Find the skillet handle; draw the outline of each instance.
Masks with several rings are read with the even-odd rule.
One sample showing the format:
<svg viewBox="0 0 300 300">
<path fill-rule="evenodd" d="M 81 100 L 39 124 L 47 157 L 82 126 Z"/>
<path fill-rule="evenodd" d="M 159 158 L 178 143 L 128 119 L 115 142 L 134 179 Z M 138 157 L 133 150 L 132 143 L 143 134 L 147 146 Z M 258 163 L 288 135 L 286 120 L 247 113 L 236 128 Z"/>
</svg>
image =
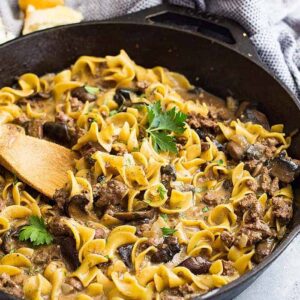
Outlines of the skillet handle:
<svg viewBox="0 0 300 300">
<path fill-rule="evenodd" d="M 168 4 L 167 3 L 150 8 L 131 14 L 119 17 L 113 19 L 114 22 L 123 22 L 143 24 L 156 24 L 165 27 L 178 29 L 209 38 L 212 42 L 217 41 L 225 46 L 230 48 L 247 57 L 262 66 L 262 63 L 256 51 L 249 38 L 242 27 L 237 23 L 228 19 L 222 18 L 215 16 L 197 12 L 192 9 Z"/>
</svg>

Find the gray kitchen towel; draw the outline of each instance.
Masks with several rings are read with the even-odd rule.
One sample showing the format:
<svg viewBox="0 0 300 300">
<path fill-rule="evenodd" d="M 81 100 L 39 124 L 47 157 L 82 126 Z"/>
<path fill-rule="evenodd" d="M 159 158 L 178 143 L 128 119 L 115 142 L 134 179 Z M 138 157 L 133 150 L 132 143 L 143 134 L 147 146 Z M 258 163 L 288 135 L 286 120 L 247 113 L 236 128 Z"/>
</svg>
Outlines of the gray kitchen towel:
<svg viewBox="0 0 300 300">
<path fill-rule="evenodd" d="M 170 0 L 171 3 L 190 7 L 203 11 L 233 19 L 242 25 L 249 36 L 263 62 L 274 74 L 281 81 L 300 99 L 300 0 Z M 85 20 L 100 20 L 134 12 L 148 7 L 160 4 L 163 0 L 65 0 L 66 5 L 74 8 L 82 12 Z M 17 7 L 17 0 L 0 0 L 0 15 L 6 29 L 15 36 L 18 36 L 21 30 L 22 23 Z"/>
</svg>

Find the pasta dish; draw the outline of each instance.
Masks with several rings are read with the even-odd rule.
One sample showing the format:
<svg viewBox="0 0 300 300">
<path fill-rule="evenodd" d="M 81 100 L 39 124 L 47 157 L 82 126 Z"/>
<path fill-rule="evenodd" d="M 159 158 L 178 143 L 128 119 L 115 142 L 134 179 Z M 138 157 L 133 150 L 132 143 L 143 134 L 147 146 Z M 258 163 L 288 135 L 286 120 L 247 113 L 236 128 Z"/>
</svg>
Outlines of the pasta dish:
<svg viewBox="0 0 300 300">
<path fill-rule="evenodd" d="M 12 87 L 0 88 L 0 124 L 13 123 L 25 134 L 57 143 L 73 150 L 78 154 L 73 170 L 69 170 L 67 183 L 54 193 L 52 200 L 42 195 L 1 167 L 0 172 L 0 290 L 23 299 L 60 299 L 73 300 L 107 299 L 172 300 L 189 299 L 229 283 L 253 268 L 269 255 L 288 230 L 288 224 L 293 215 L 293 193 L 291 184 L 300 172 L 300 161 L 290 157 L 287 152 L 292 136 L 285 134 L 283 124 L 270 125 L 265 115 L 249 102 L 239 102 L 230 96 L 224 101 L 192 85 L 184 76 L 161 67 L 145 68 L 138 65 L 122 50 L 119 55 L 102 57 L 82 56 L 71 67 L 56 74 L 52 73 L 39 77 L 31 72 L 20 76 Z"/>
</svg>

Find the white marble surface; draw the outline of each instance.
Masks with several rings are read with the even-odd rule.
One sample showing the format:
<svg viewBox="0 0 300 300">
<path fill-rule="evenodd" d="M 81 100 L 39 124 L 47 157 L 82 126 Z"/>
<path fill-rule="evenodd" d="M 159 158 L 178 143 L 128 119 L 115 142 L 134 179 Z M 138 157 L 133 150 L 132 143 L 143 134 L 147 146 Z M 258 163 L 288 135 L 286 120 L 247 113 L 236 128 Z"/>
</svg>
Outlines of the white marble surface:
<svg viewBox="0 0 300 300">
<path fill-rule="evenodd" d="M 248 288 L 244 292 L 233 300 L 300 300 L 300 234 L 294 240 L 267 270 Z"/>
</svg>

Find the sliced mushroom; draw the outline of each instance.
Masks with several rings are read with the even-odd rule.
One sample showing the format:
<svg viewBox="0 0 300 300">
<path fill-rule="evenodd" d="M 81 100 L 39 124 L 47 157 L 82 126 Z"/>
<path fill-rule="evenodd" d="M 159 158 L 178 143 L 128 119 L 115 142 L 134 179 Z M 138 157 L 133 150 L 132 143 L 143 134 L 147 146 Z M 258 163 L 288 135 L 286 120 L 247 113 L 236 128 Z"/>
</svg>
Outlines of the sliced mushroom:
<svg viewBox="0 0 300 300">
<path fill-rule="evenodd" d="M 43 101 L 41 100 L 49 99 L 51 95 L 49 94 L 51 93 L 46 93 L 41 92 L 34 94 L 28 98 L 33 101 Z"/>
<path fill-rule="evenodd" d="M 157 251 L 151 255 L 151 262 L 156 263 L 165 263 L 171 260 L 174 256 L 176 254 L 181 251 L 180 250 L 180 246 L 176 237 L 172 236 L 169 236 L 164 239 L 163 243 L 158 245 L 157 247 Z"/>
<path fill-rule="evenodd" d="M 126 244 L 118 248 L 118 253 L 121 258 L 125 264 L 126 266 L 130 268 L 132 266 L 131 257 L 132 249 L 134 244 Z"/>
<path fill-rule="evenodd" d="M 78 87 L 74 89 L 73 89 L 71 93 L 72 97 L 76 97 L 79 100 L 85 103 L 86 102 L 92 102 L 96 100 L 97 98 L 98 97 L 94 94 L 89 93 L 85 88 L 86 87 Z"/>
<path fill-rule="evenodd" d="M 76 220 L 85 221 L 93 221 L 98 222 L 99 220 L 95 214 L 92 210 L 92 207 L 90 207 L 90 203 L 86 196 L 82 194 L 72 196 L 70 200 L 66 202 L 64 209 L 67 216 L 71 217 Z"/>
<path fill-rule="evenodd" d="M 267 130 L 270 130 L 270 126 L 267 118 L 266 115 L 252 107 L 250 102 L 242 102 L 236 114 L 237 118 L 238 118 L 243 122 L 251 122 L 254 124 L 258 124 L 262 126 Z"/>
<path fill-rule="evenodd" d="M 271 161 L 270 167 L 271 165 L 270 173 L 272 176 L 280 178 L 279 179 L 279 180 L 285 183 L 291 183 L 300 173 L 300 161 L 295 159 L 292 159 L 289 157 L 283 152 L 281 152 L 279 156 Z"/>
<path fill-rule="evenodd" d="M 93 187 L 93 193 L 94 203 L 97 208 L 101 208 L 106 207 L 109 205 L 118 205 L 122 203 L 122 199 L 124 198 L 128 191 L 128 187 L 123 183 L 117 180 L 113 179 L 110 180 L 102 184 L 97 183 Z"/>
<path fill-rule="evenodd" d="M 275 240 L 271 238 L 269 238 L 260 242 L 256 245 L 255 253 L 253 257 L 253 259 L 255 263 L 259 263 L 263 261 L 273 250 L 275 246 Z"/>
<path fill-rule="evenodd" d="M 232 140 L 227 143 L 226 149 L 229 154 L 234 160 L 239 161 L 244 157 L 247 150 L 249 146 L 247 139 L 244 136 L 240 135 L 235 135 L 231 137 Z"/>
<path fill-rule="evenodd" d="M 246 152 L 246 155 L 249 160 L 256 159 L 260 159 L 264 153 L 265 149 L 265 148 L 262 144 L 258 143 L 257 143 L 249 146 Z"/>
<path fill-rule="evenodd" d="M 161 174 L 161 175 L 165 175 L 169 176 L 171 180 L 175 181 L 176 179 L 176 171 L 174 167 L 175 166 L 169 165 L 165 165 L 167 166 L 162 166 L 160 170 Z"/>
<path fill-rule="evenodd" d="M 2 237 L 2 241 L 1 248 L 5 254 L 7 254 L 11 252 L 11 250 L 15 249 L 16 239 L 18 235 L 18 230 L 10 230 L 6 232 L 5 232 Z"/>
<path fill-rule="evenodd" d="M 194 274 L 196 275 L 208 273 L 211 265 L 211 262 L 200 256 L 196 256 L 198 257 L 190 257 L 185 260 L 178 265 L 181 266 L 182 266 L 188 269 Z"/>
<path fill-rule="evenodd" d="M 80 265 L 80 263 L 78 257 L 78 252 L 76 248 L 76 243 L 74 238 L 69 236 L 64 236 L 62 237 L 56 237 L 55 240 L 60 246 L 61 250 L 61 253 L 63 257 L 72 271 L 76 270 Z"/>
<path fill-rule="evenodd" d="M 57 143 L 63 145 L 69 145 L 71 141 L 71 138 L 68 129 L 67 125 L 65 123 L 57 122 L 50 122 L 50 121 L 43 124 L 43 132 L 44 136 Z"/>
<path fill-rule="evenodd" d="M 155 211 L 154 209 L 150 209 L 150 210 L 141 211 L 127 212 L 114 212 L 112 216 L 122 221 L 127 222 L 142 220 L 150 220 L 154 217 L 155 213 Z"/>
</svg>

